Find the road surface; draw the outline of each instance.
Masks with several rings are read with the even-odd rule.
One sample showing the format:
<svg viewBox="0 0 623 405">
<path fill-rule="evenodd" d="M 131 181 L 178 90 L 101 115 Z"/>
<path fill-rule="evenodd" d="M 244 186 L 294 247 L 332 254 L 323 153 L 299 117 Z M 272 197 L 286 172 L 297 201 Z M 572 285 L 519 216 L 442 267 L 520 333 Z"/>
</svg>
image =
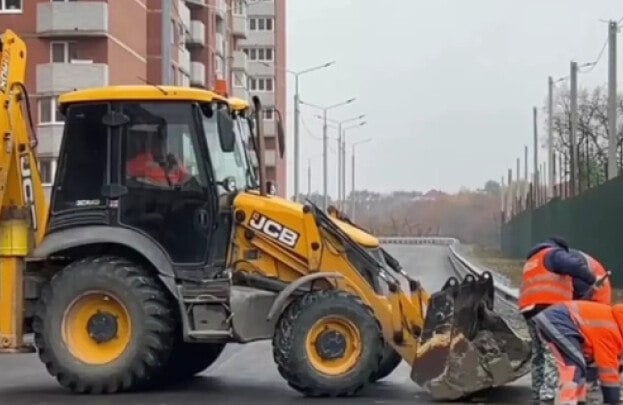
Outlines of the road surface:
<svg viewBox="0 0 623 405">
<path fill-rule="evenodd" d="M 79 396 L 71 394 L 61 388 L 54 379 L 50 377 L 35 355 L 12 355 L 0 356 L 0 404 L 22 405 L 53 404 L 85 404 L 94 405 L 114 403 L 139 405 L 176 404 L 213 404 L 226 405 L 239 403 L 268 404 L 319 404 L 318 400 L 304 398 L 287 386 L 278 373 L 273 361 L 269 341 L 243 345 L 232 345 L 210 369 L 190 382 L 156 391 L 110 396 Z M 437 291 L 452 273 L 447 257 L 447 248 L 441 247 L 409 246 L 392 245 L 387 249 L 400 260 L 406 270 L 417 277 L 429 291 Z M 408 367 L 404 362 L 390 376 L 367 389 L 359 397 L 330 400 L 338 404 L 350 405 L 357 404 L 422 404 L 431 403 L 426 393 L 410 380 Z M 530 401 L 529 379 L 525 377 L 514 384 L 493 390 L 488 397 L 477 402 L 497 404 L 510 403 L 526 403 Z M 509 308 L 500 308 L 505 312 Z"/>
</svg>

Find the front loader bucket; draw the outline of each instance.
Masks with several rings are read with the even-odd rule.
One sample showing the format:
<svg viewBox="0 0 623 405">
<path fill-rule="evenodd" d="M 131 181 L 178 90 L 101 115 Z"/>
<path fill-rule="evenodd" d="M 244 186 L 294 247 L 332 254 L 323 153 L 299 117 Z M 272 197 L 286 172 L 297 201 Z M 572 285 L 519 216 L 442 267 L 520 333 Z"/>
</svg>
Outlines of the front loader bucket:
<svg viewBox="0 0 623 405">
<path fill-rule="evenodd" d="M 458 399 L 491 387 L 500 386 L 513 381 L 529 372 L 531 349 L 530 340 L 523 339 L 513 331 L 503 318 L 493 312 L 494 290 L 493 279 L 490 273 L 486 272 L 479 278 L 469 275 L 460 283 L 454 276 L 448 280 L 442 290 L 432 295 L 427 313 L 416 356 L 413 362 L 411 377 L 418 385 L 430 392 L 433 398 L 449 400 Z"/>
</svg>

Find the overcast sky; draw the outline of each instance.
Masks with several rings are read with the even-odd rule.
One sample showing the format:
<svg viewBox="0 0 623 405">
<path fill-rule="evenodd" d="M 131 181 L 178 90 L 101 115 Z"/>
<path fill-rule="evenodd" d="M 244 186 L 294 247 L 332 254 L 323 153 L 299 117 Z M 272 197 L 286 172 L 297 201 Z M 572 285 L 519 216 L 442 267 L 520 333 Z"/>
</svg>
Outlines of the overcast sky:
<svg viewBox="0 0 623 405">
<path fill-rule="evenodd" d="M 599 20 L 623 18 L 623 0 L 287 0 L 288 69 L 299 70 L 336 59 L 335 66 L 301 76 L 300 89 L 301 99 L 314 104 L 331 105 L 356 96 L 357 102 L 330 111 L 329 117 L 338 121 L 366 113 L 367 125 L 349 132 L 348 142 L 369 138 L 374 140 L 357 147 L 357 188 L 379 191 L 439 189 L 454 192 L 462 187 L 479 188 L 489 179 L 499 180 L 523 153 L 523 146 L 532 142 L 532 106 L 543 106 L 547 93 L 547 76 L 562 77 L 568 75 L 570 59 L 581 63 L 593 61 L 597 56 L 607 36 L 607 24 Z M 322 190 L 322 122 L 313 116 L 320 112 L 302 105 L 301 141 L 302 145 L 301 192 L 307 192 L 307 161 L 312 160 L 312 190 Z M 600 85 L 607 81 L 607 51 L 595 69 L 579 77 L 579 85 Z M 337 185 L 334 177 L 337 167 L 335 140 L 329 143 L 329 192 L 334 196 Z M 289 135 L 292 127 L 293 80 L 290 76 L 288 94 Z M 619 34 L 619 81 L 623 83 L 623 37 Z M 292 194 L 292 142 L 289 138 L 288 187 Z M 348 146 L 348 187 L 350 191 L 350 146 Z M 336 137 L 335 130 L 329 129 L 329 137 Z"/>
</svg>

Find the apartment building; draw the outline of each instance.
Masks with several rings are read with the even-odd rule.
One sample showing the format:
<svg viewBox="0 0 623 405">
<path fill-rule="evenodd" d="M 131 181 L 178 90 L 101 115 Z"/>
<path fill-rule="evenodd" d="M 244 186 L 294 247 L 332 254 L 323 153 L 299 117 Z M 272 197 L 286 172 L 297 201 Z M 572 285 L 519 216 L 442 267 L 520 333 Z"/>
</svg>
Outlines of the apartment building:
<svg viewBox="0 0 623 405">
<path fill-rule="evenodd" d="M 269 108 L 264 117 L 264 132 L 268 137 L 265 161 L 267 165 L 267 177 L 277 182 L 279 196 L 286 197 L 286 155 L 281 159 L 277 151 L 276 132 L 276 110 L 281 113 L 285 130 L 286 126 L 286 93 L 287 88 L 286 55 L 286 0 L 247 0 L 248 4 L 247 13 L 247 36 L 239 42 L 240 50 L 234 54 L 241 60 L 246 59 L 246 74 L 234 66 L 233 93 L 239 97 L 259 96 L 264 106 Z"/>
<path fill-rule="evenodd" d="M 241 42 L 252 43 L 248 35 L 256 32 L 247 15 L 247 0 L 0 0 L 0 27 L 12 28 L 27 42 L 28 50 L 27 87 L 31 99 L 33 115 L 39 141 L 37 152 L 40 158 L 42 176 L 48 192 L 56 170 L 56 164 L 63 128 L 63 118 L 57 113 L 57 99 L 59 94 L 76 89 L 108 85 L 152 83 L 202 87 L 212 89 L 220 87 L 225 82 L 234 95 L 249 98 L 247 77 L 248 68 L 246 55 L 240 50 Z M 266 158 L 271 165 L 268 176 L 285 186 L 285 170 L 274 157 L 274 151 L 269 151 Z M 282 112 L 285 103 L 278 104 L 263 91 L 262 98 L 267 105 L 277 105 Z M 269 113 L 265 126 L 275 133 Z M 266 8 L 273 1 L 259 0 L 266 3 Z"/>
</svg>

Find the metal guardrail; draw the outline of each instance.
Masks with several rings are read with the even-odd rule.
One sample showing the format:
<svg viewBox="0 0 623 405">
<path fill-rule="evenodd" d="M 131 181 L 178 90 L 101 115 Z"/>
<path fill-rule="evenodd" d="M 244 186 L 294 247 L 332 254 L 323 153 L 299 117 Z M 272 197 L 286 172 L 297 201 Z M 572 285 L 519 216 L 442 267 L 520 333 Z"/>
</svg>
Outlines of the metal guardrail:
<svg viewBox="0 0 623 405">
<path fill-rule="evenodd" d="M 479 276 L 485 271 L 470 262 L 456 251 L 455 246 L 449 246 L 450 254 L 450 259 L 456 271 L 465 274 L 471 274 Z M 499 296 L 506 301 L 517 306 L 519 291 L 517 288 L 513 288 L 497 282 L 494 276 L 494 287 Z"/>
<path fill-rule="evenodd" d="M 479 276 L 485 271 L 472 263 L 455 250 L 455 246 L 460 244 L 459 240 L 455 238 L 445 237 L 380 237 L 379 241 L 384 244 L 419 245 L 433 245 L 448 246 L 450 253 L 449 258 L 456 272 L 463 277 L 468 274 Z M 500 283 L 494 275 L 494 286 L 499 297 L 513 305 L 517 305 L 519 290 Z"/>
<path fill-rule="evenodd" d="M 460 243 L 458 239 L 454 238 L 444 237 L 379 237 L 379 241 L 384 244 L 394 244 L 417 245 L 445 245 L 447 246 L 455 244 Z"/>
</svg>

